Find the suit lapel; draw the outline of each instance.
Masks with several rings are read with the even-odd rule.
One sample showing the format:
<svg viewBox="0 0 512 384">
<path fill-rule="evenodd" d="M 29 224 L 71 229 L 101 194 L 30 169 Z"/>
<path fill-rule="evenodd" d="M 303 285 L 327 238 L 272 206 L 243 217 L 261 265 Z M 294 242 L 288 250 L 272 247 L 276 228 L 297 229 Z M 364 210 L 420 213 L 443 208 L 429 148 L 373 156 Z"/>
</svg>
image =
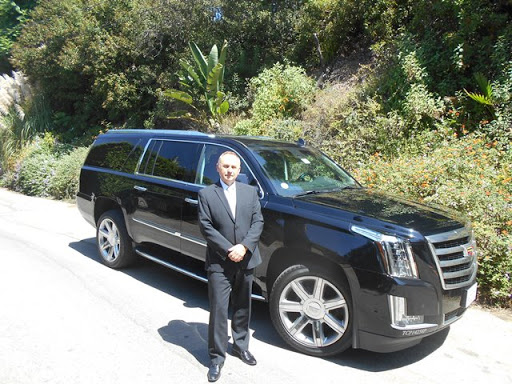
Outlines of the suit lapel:
<svg viewBox="0 0 512 384">
<path fill-rule="evenodd" d="M 235 219 L 232 214 L 229 204 L 225 195 L 224 190 L 220 182 L 216 184 L 216 186 L 215 190 L 218 196 L 224 207 L 228 213 L 232 221 L 235 222 Z M 238 198 L 238 187 L 237 189 L 237 200 Z M 237 210 L 238 208 L 238 203 L 236 208 Z"/>
<path fill-rule="evenodd" d="M 237 202 L 235 211 L 236 213 L 236 217 L 241 217 L 242 213 L 241 209 L 244 207 L 244 203 L 247 195 L 243 193 L 243 188 L 240 187 L 240 183 L 237 183 L 236 192 L 236 196 Z"/>
</svg>

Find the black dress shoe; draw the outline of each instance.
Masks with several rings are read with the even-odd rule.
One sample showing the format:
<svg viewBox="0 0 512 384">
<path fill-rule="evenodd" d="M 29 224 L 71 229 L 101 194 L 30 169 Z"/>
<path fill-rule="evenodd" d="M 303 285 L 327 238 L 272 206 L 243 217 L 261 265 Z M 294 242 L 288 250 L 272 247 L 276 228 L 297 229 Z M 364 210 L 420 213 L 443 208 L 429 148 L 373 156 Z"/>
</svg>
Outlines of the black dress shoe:
<svg viewBox="0 0 512 384">
<path fill-rule="evenodd" d="M 247 350 L 243 351 L 238 351 L 240 350 L 233 349 L 233 354 L 238 357 L 245 363 L 249 365 L 255 365 L 258 363 L 257 362 L 254 356 Z"/>
<path fill-rule="evenodd" d="M 213 364 L 211 365 L 210 365 L 207 376 L 209 382 L 213 382 L 217 381 L 220 377 L 221 373 L 222 364 Z"/>
</svg>

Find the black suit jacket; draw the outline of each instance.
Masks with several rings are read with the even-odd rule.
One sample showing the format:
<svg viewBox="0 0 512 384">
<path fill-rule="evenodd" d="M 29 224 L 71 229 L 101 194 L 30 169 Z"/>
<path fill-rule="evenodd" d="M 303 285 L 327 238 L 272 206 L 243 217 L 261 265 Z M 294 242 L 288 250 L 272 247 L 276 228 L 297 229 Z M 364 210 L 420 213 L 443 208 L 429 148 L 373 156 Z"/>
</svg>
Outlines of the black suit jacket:
<svg viewBox="0 0 512 384">
<path fill-rule="evenodd" d="M 261 208 L 256 188 L 236 181 L 236 215 L 233 217 L 223 189 L 220 182 L 202 189 L 199 193 L 198 211 L 200 230 L 207 242 L 206 269 L 214 271 L 223 271 L 230 268 L 241 268 L 250 269 L 255 267 L 261 263 L 261 258 L 258 246 L 259 238 L 263 229 L 263 217 L 261 213 Z M 239 263 L 235 263 L 227 257 L 229 248 L 237 244 L 242 244 L 247 248 L 247 252 L 243 260 Z"/>
</svg>

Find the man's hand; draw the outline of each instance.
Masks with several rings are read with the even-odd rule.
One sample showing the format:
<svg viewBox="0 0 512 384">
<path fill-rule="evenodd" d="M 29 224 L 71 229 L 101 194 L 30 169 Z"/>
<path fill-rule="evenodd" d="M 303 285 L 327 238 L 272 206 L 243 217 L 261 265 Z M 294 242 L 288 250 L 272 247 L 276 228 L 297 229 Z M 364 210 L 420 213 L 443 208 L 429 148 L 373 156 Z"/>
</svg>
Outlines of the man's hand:
<svg viewBox="0 0 512 384">
<path fill-rule="evenodd" d="M 240 244 L 237 244 L 232 247 L 228 249 L 228 258 L 234 262 L 238 262 L 242 261 L 245 255 L 247 250 L 244 245 Z"/>
</svg>

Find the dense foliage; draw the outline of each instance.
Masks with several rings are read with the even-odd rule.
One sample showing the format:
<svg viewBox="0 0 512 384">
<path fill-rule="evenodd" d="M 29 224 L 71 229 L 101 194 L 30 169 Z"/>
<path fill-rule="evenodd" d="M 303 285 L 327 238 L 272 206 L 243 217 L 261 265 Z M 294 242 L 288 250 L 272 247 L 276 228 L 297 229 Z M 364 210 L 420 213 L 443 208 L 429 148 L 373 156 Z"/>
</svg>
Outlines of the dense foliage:
<svg viewBox="0 0 512 384">
<path fill-rule="evenodd" d="M 52 135 L 47 133 L 42 137 L 38 138 L 25 147 L 19 156 L 19 160 L 13 169 L 9 170 L 2 180 L 1 185 L 30 196 L 52 197 L 58 199 L 74 199 L 78 186 L 80 169 L 89 148 L 83 147 L 74 148 L 68 145 L 58 143 Z"/>
<path fill-rule="evenodd" d="M 368 163 L 355 170 L 356 177 L 368 187 L 386 190 L 430 204 L 445 206 L 467 214 L 473 225 L 479 249 L 479 277 L 481 301 L 493 304 L 508 305 L 512 291 L 511 271 L 512 267 L 512 155 L 506 147 L 483 134 L 473 134 L 461 138 L 441 132 L 432 132 L 415 137 L 413 151 L 404 147 L 404 153 L 396 157 L 386 158 L 376 153 Z M 512 120 L 507 123 L 512 124 Z"/>
<path fill-rule="evenodd" d="M 23 26 L 27 22 L 30 11 L 38 2 L 37 0 L 19 0 L 15 1 L 11 0 L 0 0 L 0 73 L 6 73 L 12 69 L 9 60 L 10 51 L 13 44 L 20 34 Z"/>
<path fill-rule="evenodd" d="M 196 42 L 198 51 L 207 52 L 213 45 L 228 41 L 229 52 L 223 66 L 222 101 L 229 100 L 229 111 L 223 119 L 224 127 L 211 126 L 208 114 L 196 114 L 200 129 L 292 139 L 305 137 L 355 174 L 364 185 L 447 206 L 468 214 L 473 223 L 479 246 L 480 302 L 512 306 L 512 203 L 511 199 L 512 137 L 512 0 L 246 0 L 234 1 L 220 0 L 42 0 L 38 1 L 0 1 L 1 53 L 12 52 L 11 64 L 27 76 L 31 95 L 18 92 L 27 83 L 23 75 L 4 76 L 0 100 L 0 167 L 8 171 L 3 183 L 26 193 L 61 197 L 72 196 L 84 149 L 62 151 L 55 141 L 87 145 L 98 131 L 115 127 L 180 128 L 189 127 L 168 118 L 176 108 L 164 95 L 164 90 L 179 89 L 184 80 L 182 62 L 190 59 L 189 42 Z M 39 132 L 52 132 L 50 149 L 38 149 L 38 141 L 27 146 Z"/>
<path fill-rule="evenodd" d="M 301 124 L 298 119 L 303 111 L 313 100 L 316 88 L 313 80 L 308 77 L 302 68 L 278 63 L 271 68 L 264 70 L 257 76 L 251 79 L 248 86 L 248 97 L 252 105 L 250 112 L 252 118 L 239 121 L 235 128 L 237 134 L 274 137 L 282 139 L 297 139 L 302 133 Z"/>
</svg>

